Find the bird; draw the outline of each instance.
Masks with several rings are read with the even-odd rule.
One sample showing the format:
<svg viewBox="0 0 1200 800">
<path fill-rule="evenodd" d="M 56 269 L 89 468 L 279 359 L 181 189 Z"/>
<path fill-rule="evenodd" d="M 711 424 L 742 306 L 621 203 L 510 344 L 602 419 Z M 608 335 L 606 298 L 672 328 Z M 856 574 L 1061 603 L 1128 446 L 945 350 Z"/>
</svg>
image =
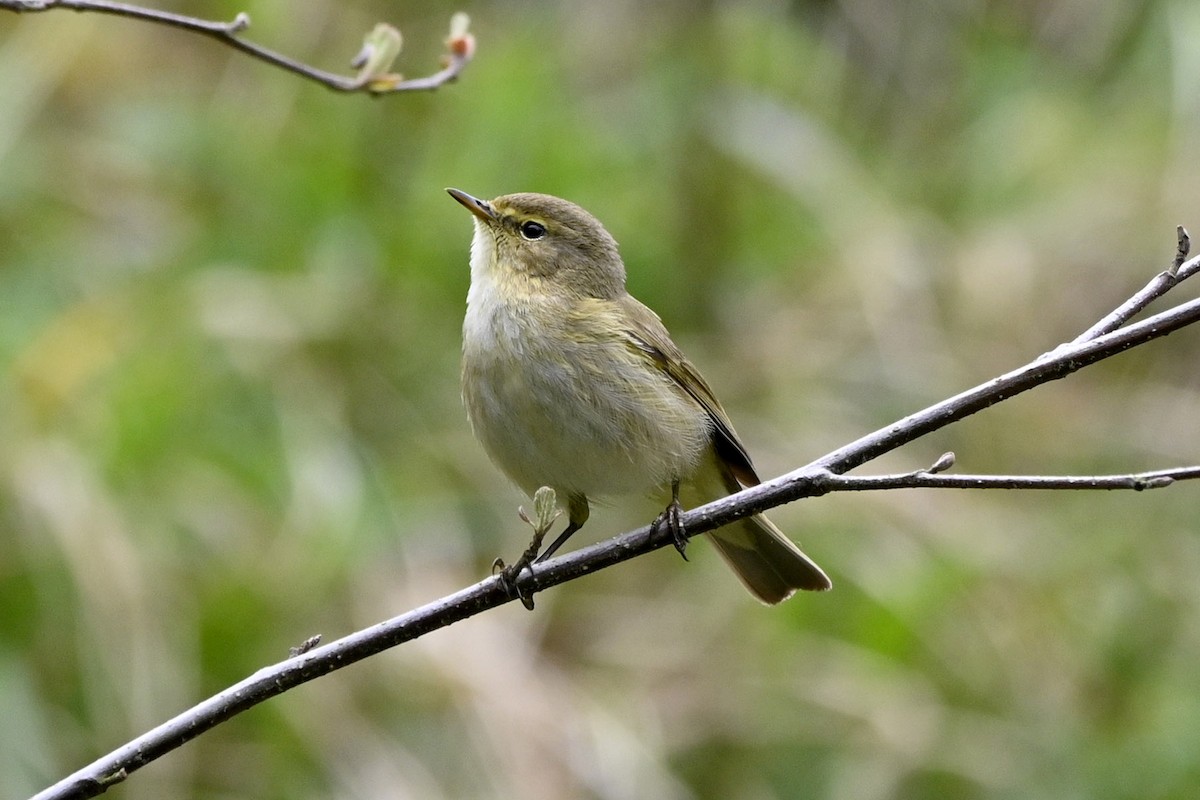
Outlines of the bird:
<svg viewBox="0 0 1200 800">
<path fill-rule="evenodd" d="M 682 554 L 685 541 L 678 524 L 681 506 L 695 507 L 761 482 L 745 448 L 709 384 L 675 344 L 658 315 L 627 292 L 625 267 L 615 240 L 596 217 L 573 202 L 546 194 L 521 192 L 484 200 L 457 189 L 446 190 L 473 215 L 474 233 L 470 248 L 470 282 L 463 325 L 462 394 L 472 431 L 494 463 L 528 495 L 547 485 L 565 505 L 568 521 L 564 531 L 534 563 L 546 559 L 587 522 L 592 500 L 638 494 L 671 499 L 657 523 L 671 528 Z M 800 590 L 826 591 L 833 585 L 824 571 L 762 514 L 751 515 L 710 532 L 709 539 L 749 592 L 763 604 L 776 605 Z"/>
</svg>

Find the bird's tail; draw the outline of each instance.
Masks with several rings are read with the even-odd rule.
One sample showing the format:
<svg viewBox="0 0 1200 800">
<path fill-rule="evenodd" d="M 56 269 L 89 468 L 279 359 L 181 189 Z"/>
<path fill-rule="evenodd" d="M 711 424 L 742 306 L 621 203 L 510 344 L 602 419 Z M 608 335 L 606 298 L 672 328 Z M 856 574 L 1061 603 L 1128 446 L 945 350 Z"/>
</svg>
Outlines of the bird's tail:
<svg viewBox="0 0 1200 800">
<path fill-rule="evenodd" d="M 709 537 L 721 555 L 749 591 L 763 603 L 773 605 L 783 601 L 794 594 L 796 590 L 828 590 L 833 585 L 827 575 L 768 519 L 759 514 L 710 532 Z"/>
</svg>

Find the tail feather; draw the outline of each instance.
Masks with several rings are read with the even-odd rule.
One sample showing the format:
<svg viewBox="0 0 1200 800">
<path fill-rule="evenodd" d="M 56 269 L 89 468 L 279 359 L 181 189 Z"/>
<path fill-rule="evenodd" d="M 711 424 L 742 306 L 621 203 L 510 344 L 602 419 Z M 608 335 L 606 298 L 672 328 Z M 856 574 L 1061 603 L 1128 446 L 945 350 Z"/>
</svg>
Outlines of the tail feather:
<svg viewBox="0 0 1200 800">
<path fill-rule="evenodd" d="M 748 590 L 763 603 L 773 605 L 783 601 L 799 590 L 821 591 L 830 589 L 833 585 L 827 575 L 770 521 L 762 515 L 756 515 L 711 532 L 709 536 L 719 552 Z"/>
</svg>

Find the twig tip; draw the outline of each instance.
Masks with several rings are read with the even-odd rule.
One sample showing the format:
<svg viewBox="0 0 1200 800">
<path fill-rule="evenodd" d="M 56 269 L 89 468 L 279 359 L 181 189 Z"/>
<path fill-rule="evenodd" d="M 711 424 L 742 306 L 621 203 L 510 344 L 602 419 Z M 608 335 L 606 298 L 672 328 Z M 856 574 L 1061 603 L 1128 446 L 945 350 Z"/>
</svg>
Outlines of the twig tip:
<svg viewBox="0 0 1200 800">
<path fill-rule="evenodd" d="M 1187 259 L 1190 252 L 1190 237 L 1185 227 L 1181 225 L 1177 225 L 1177 251 L 1172 266 L 1168 269 L 1167 274 L 1173 278 L 1177 275 L 1179 270 Z"/>
<path fill-rule="evenodd" d="M 455 12 L 451 19 L 449 36 L 446 42 L 447 47 L 452 54 L 459 58 L 468 60 L 473 57 L 476 45 L 474 36 L 469 32 L 470 19 L 466 12 Z"/>
</svg>

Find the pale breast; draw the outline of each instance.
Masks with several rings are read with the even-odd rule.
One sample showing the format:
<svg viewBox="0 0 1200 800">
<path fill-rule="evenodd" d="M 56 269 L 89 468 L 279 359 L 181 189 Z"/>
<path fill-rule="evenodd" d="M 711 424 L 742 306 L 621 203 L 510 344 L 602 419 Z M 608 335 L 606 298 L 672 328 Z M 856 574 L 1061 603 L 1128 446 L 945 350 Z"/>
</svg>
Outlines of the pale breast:
<svg viewBox="0 0 1200 800">
<path fill-rule="evenodd" d="M 464 323 L 463 394 L 473 429 L 493 460 L 528 493 L 543 485 L 591 496 L 647 493 L 691 473 L 710 443 L 710 423 L 704 411 L 664 373 L 630 348 L 617 331 L 584 333 L 578 324 L 569 326 L 564 309 L 541 303 L 499 304 L 473 286 Z"/>
</svg>

